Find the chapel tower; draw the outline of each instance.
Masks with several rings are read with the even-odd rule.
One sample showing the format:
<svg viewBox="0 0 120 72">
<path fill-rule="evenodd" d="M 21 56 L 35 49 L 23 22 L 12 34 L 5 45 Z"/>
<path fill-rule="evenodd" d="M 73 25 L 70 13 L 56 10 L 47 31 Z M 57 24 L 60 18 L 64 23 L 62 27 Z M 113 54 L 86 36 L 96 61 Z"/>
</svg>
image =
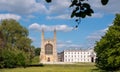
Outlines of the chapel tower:
<svg viewBox="0 0 120 72">
<path fill-rule="evenodd" d="M 44 35 L 44 31 L 42 28 L 41 42 L 41 48 L 40 59 L 40 63 L 53 62 L 57 62 L 57 57 L 56 44 L 56 28 L 54 31 L 54 38 L 50 39 L 45 39 Z"/>
</svg>

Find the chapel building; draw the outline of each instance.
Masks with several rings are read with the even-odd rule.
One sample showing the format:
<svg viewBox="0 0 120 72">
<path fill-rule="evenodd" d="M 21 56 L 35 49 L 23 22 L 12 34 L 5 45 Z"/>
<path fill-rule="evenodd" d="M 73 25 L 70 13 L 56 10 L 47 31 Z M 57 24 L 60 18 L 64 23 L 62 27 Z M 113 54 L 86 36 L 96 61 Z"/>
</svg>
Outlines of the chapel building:
<svg viewBox="0 0 120 72">
<path fill-rule="evenodd" d="M 41 41 L 41 46 L 40 59 L 40 63 L 52 62 L 50 63 L 55 62 L 57 62 L 58 61 L 56 47 L 56 30 L 54 30 L 54 37 L 51 39 L 46 39 L 44 36 L 44 30 L 42 30 Z"/>
</svg>

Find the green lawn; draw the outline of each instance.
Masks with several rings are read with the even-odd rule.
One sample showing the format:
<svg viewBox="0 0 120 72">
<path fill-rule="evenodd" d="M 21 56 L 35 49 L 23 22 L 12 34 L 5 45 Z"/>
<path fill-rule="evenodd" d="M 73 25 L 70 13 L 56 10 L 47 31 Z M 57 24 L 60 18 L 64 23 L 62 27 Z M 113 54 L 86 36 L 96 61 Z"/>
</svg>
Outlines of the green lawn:
<svg viewBox="0 0 120 72">
<path fill-rule="evenodd" d="M 71 64 L 73 65 L 69 64 L 71 65 L 45 65 L 42 67 L 34 67 L 20 68 L 6 69 L 0 69 L 0 72 L 98 72 L 95 70 L 96 68 L 93 64 L 91 65 L 81 64 L 83 65 L 78 64 L 80 65 L 76 64 Z"/>
</svg>

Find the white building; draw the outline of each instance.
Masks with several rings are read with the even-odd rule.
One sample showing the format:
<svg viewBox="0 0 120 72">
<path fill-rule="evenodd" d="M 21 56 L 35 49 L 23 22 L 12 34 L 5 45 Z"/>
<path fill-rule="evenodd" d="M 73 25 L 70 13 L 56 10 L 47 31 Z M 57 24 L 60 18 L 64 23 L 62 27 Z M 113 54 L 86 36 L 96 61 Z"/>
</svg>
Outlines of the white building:
<svg viewBox="0 0 120 72">
<path fill-rule="evenodd" d="M 96 56 L 96 54 L 93 49 L 90 49 L 86 50 L 65 50 L 62 52 L 61 53 L 62 56 L 60 56 L 62 61 L 65 62 L 95 62 Z"/>
</svg>

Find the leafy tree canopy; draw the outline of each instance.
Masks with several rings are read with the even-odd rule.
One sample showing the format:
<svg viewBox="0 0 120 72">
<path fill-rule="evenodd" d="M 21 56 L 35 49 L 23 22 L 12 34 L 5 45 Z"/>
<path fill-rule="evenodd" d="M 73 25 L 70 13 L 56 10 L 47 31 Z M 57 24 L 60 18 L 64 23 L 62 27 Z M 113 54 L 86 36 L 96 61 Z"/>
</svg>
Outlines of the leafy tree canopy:
<svg viewBox="0 0 120 72">
<path fill-rule="evenodd" d="M 32 41 L 28 38 L 28 30 L 20 25 L 18 22 L 12 19 L 8 19 L 10 20 L 7 19 L 5 20 L 3 20 L 0 24 L 0 30 L 4 38 L 5 43 L 5 47 L 8 48 L 17 48 L 22 49 L 26 51 L 27 51 L 28 48 L 30 48 L 31 44 Z"/>
<path fill-rule="evenodd" d="M 37 48 L 33 49 L 35 50 L 35 56 L 39 56 L 40 54 L 41 48 Z"/>
<path fill-rule="evenodd" d="M 105 35 L 105 36 L 102 37 L 100 41 L 96 43 L 95 49 L 97 56 L 96 64 L 98 68 L 99 67 L 101 69 L 108 70 L 112 71 L 110 70 L 116 70 L 120 69 L 120 14 L 116 14 L 116 17 L 114 21 L 112 26 L 110 26 L 108 30 Z"/>
<path fill-rule="evenodd" d="M 32 42 L 31 39 L 28 38 L 28 30 L 20 25 L 16 20 L 10 19 L 5 19 L 7 20 L 2 20 L 0 23 L 0 41 L 3 43 L 0 43 L 0 68 L 7 67 L 13 67 L 20 66 L 24 66 L 29 63 L 30 63 L 30 62 L 34 55 L 34 47 L 32 46 L 31 45 Z"/>
</svg>

